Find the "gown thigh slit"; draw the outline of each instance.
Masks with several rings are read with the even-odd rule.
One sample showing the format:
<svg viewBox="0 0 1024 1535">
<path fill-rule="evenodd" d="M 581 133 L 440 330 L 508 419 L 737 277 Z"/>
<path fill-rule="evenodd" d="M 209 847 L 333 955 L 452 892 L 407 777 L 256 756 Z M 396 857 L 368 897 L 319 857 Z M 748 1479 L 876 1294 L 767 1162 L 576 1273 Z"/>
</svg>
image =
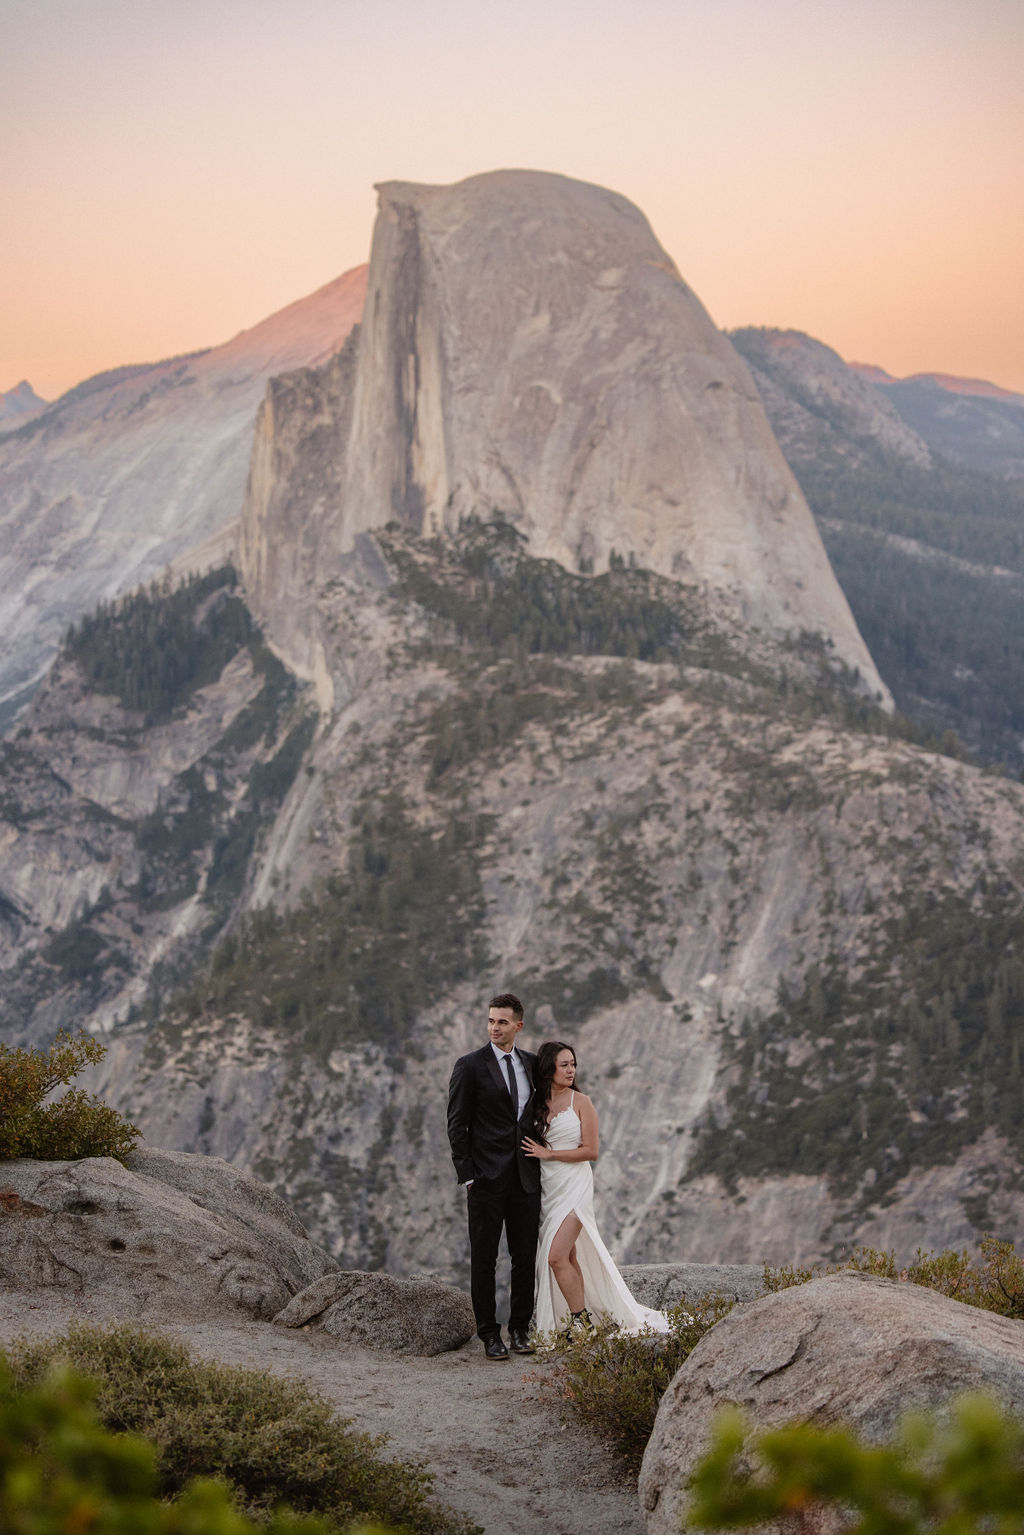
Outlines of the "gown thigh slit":
<svg viewBox="0 0 1024 1535">
<path fill-rule="evenodd" d="M 575 1215 L 582 1226 L 575 1242 L 576 1264 L 584 1281 L 584 1304 L 594 1321 L 610 1321 L 626 1332 L 641 1332 L 646 1326 L 662 1333 L 669 1330 L 665 1314 L 639 1304 L 630 1293 L 599 1233 L 593 1207 L 593 1175 L 591 1163 L 546 1159 L 541 1161 L 541 1224 L 537 1247 L 535 1323 L 539 1332 L 549 1332 L 564 1325 L 571 1313 L 548 1261 L 553 1242 L 568 1216 Z M 550 1120 L 546 1143 L 553 1149 L 574 1149 L 581 1144 L 581 1123 L 573 1105 L 574 1093 L 567 1108 Z"/>
</svg>

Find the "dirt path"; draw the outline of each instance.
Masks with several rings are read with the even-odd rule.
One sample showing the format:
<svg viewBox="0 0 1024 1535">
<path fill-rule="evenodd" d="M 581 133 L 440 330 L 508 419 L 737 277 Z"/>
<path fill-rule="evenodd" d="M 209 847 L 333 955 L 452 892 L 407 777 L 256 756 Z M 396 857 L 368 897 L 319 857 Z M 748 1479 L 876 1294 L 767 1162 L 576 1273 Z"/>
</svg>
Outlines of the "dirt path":
<svg viewBox="0 0 1024 1535">
<path fill-rule="evenodd" d="M 227 1320 L 183 1321 L 164 1320 L 157 1329 L 180 1338 L 198 1355 L 236 1366 L 265 1369 L 302 1381 L 334 1403 L 339 1413 L 363 1431 L 390 1436 L 386 1453 L 396 1459 L 422 1459 L 435 1477 L 438 1499 L 473 1518 L 490 1535 L 641 1535 L 644 1528 L 634 1488 L 624 1479 L 616 1461 L 585 1430 L 561 1426 L 556 1410 L 540 1401 L 538 1382 L 526 1378 L 535 1367 L 529 1358 L 498 1365 L 485 1361 L 476 1339 L 459 1351 L 430 1359 L 373 1352 L 340 1342 L 320 1332 L 284 1329 L 269 1323 Z M 22 1333 L 60 1331 L 72 1318 L 101 1322 L 112 1320 L 60 1303 L 48 1306 L 22 1295 L 0 1294 L 0 1343 Z"/>
</svg>

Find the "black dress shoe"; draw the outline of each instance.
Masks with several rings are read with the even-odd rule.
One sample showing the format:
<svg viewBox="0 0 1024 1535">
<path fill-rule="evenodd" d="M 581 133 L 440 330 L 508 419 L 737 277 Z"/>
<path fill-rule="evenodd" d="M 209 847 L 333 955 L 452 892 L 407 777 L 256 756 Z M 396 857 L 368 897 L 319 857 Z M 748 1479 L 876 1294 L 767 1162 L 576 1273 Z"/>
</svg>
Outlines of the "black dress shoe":
<svg viewBox="0 0 1024 1535">
<path fill-rule="evenodd" d="M 484 1340 L 485 1357 L 489 1360 L 498 1360 L 508 1361 L 509 1353 L 501 1337 L 497 1335 Z"/>
<path fill-rule="evenodd" d="M 518 1354 L 530 1355 L 536 1352 L 535 1346 L 531 1343 L 527 1329 L 519 1328 L 509 1328 L 510 1347 L 512 1351 Z"/>
</svg>

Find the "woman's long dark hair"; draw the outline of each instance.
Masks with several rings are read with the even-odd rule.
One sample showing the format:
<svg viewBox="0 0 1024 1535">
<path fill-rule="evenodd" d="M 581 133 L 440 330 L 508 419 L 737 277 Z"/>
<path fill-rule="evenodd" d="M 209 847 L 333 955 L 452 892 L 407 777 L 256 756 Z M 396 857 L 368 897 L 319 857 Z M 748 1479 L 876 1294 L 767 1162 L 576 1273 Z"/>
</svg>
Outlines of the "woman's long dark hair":
<svg viewBox="0 0 1024 1535">
<path fill-rule="evenodd" d="M 573 1046 L 561 1041 L 545 1041 L 539 1049 L 534 1070 L 533 1122 L 533 1138 L 545 1146 L 548 1123 L 548 1099 L 552 1085 L 557 1057 L 564 1050 L 569 1050 L 576 1064 L 576 1053 Z"/>
</svg>

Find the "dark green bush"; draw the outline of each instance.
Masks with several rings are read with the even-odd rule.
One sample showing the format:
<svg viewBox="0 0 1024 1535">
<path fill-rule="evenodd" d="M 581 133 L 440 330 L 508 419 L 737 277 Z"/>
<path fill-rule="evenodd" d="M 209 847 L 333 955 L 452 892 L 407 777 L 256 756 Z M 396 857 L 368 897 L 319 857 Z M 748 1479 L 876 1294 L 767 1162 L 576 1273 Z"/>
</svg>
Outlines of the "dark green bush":
<svg viewBox="0 0 1024 1535">
<path fill-rule="evenodd" d="M 297 1517 L 284 1510 L 257 1524 L 237 1512 L 227 1487 L 211 1482 L 193 1483 L 175 1503 L 166 1503 L 157 1498 L 154 1449 L 138 1436 L 111 1433 L 98 1422 L 88 1381 L 72 1373 L 58 1370 L 32 1389 L 16 1389 L 0 1359 L 0 1528 L 8 1535 L 328 1535 L 329 1527 L 318 1519 Z"/>
<path fill-rule="evenodd" d="M 930 1415 L 908 1416 L 891 1445 L 867 1445 L 850 1430 L 796 1423 L 761 1434 L 748 1446 L 744 1417 L 732 1408 L 716 1419 L 712 1448 L 696 1468 L 691 1484 L 693 1498 L 682 1528 L 736 1529 L 779 1519 L 784 1530 L 843 1529 L 846 1535 L 997 1535 L 1021 1531 L 1024 1506 L 1024 1427 L 985 1396 L 966 1396 L 956 1402 L 952 1425 L 940 1427 Z"/>
<path fill-rule="evenodd" d="M 215 1477 L 228 1486 L 237 1505 L 249 1516 L 264 1517 L 280 1504 L 322 1517 L 330 1530 L 347 1529 L 354 1521 L 379 1520 L 415 1535 L 474 1535 L 476 1526 L 439 1505 L 432 1496 L 432 1478 L 419 1467 L 392 1463 L 379 1455 L 383 1440 L 352 1431 L 327 1402 L 300 1384 L 266 1374 L 195 1360 L 183 1345 L 126 1325 L 109 1331 L 74 1325 L 62 1338 L 24 1341 L 8 1351 L 8 1362 L 18 1390 L 36 1389 L 55 1365 L 66 1365 L 95 1381 L 97 1414 L 107 1431 L 140 1434 L 155 1447 L 156 1491 L 163 1498 L 178 1498 L 196 1476 Z"/>
<path fill-rule="evenodd" d="M 0 1045 L 0 1160 L 26 1157 L 41 1160 L 70 1160 L 93 1156 L 108 1156 L 123 1160 L 141 1132 L 110 1106 L 74 1087 L 52 1102 L 43 1102 L 55 1088 L 69 1083 L 86 1064 L 96 1064 L 106 1054 L 106 1046 L 83 1031 L 76 1039 L 61 1030 L 48 1051 Z"/>
<path fill-rule="evenodd" d="M 597 578 L 574 574 L 555 561 L 528 556 L 521 535 L 502 519 L 484 522 L 471 517 L 432 562 L 420 559 L 392 532 L 382 540 L 399 576 L 399 592 L 448 625 L 459 642 L 500 655 L 548 653 L 562 655 L 605 654 L 651 661 L 677 659 L 685 650 L 691 625 L 680 588 L 643 570 L 625 570 L 623 560 L 613 558 L 611 570 Z"/>
</svg>

